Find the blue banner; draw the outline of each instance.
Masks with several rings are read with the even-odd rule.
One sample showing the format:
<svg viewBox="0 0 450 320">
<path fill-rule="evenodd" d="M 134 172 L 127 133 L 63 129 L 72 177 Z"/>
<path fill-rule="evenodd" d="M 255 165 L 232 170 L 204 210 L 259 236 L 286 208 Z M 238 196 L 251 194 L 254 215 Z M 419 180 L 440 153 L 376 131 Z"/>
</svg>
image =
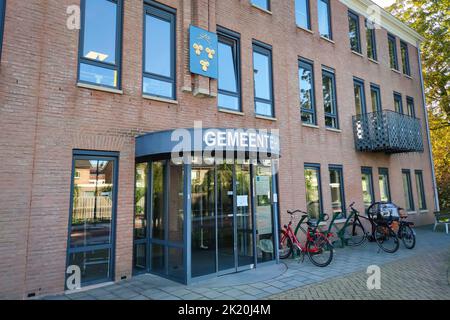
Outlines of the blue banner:
<svg viewBox="0 0 450 320">
<path fill-rule="evenodd" d="M 197 74 L 214 79 L 218 79 L 218 38 L 216 34 L 194 26 L 190 26 L 190 69 L 191 73 Z"/>
</svg>

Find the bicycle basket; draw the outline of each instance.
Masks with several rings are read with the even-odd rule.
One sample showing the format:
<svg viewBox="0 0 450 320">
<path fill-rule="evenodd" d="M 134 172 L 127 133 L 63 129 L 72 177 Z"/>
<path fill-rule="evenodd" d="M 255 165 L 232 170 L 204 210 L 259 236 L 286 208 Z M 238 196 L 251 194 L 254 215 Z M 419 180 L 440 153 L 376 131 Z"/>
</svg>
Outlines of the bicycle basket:
<svg viewBox="0 0 450 320">
<path fill-rule="evenodd" d="M 387 222 L 398 221 L 400 220 L 400 214 L 399 209 L 395 204 L 388 202 L 375 202 L 368 208 L 368 212 L 369 218 L 370 218 L 374 220 L 383 221 Z"/>
</svg>

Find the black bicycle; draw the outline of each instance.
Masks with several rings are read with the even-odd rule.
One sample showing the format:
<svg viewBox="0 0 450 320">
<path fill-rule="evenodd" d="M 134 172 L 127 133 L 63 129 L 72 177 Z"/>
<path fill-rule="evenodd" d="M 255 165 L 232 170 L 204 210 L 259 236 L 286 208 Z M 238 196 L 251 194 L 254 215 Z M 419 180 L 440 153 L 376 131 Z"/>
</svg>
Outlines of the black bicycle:
<svg viewBox="0 0 450 320">
<path fill-rule="evenodd" d="M 397 233 L 398 238 L 402 240 L 403 243 L 407 249 L 412 249 L 415 247 L 416 243 L 416 234 L 412 227 L 413 227 L 415 223 L 404 220 L 407 218 L 407 214 L 403 214 L 405 215 L 400 215 L 399 227 Z M 402 208 L 398 208 L 399 211 L 406 211 Z"/>
<path fill-rule="evenodd" d="M 352 221 L 347 226 L 345 230 L 351 240 L 351 246 L 357 246 L 362 245 L 366 240 L 375 241 L 382 250 L 388 253 L 395 253 L 399 248 L 399 238 L 392 228 L 389 220 L 384 218 L 370 215 L 367 217 L 360 215 L 359 211 L 354 208 L 354 201 L 349 207 L 353 216 Z M 361 220 L 361 218 L 369 221 L 371 226 L 371 231 L 367 232 Z"/>
</svg>

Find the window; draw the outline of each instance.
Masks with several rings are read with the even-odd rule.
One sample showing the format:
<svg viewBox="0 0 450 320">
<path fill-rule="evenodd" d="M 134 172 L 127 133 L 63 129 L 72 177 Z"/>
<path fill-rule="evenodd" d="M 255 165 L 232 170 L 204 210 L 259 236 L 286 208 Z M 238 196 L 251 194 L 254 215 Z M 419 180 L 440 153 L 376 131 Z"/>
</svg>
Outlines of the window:
<svg viewBox="0 0 450 320">
<path fill-rule="evenodd" d="M 423 178 L 423 174 L 421 170 L 416 170 L 415 172 L 416 184 L 417 192 L 419 203 L 419 210 L 426 210 L 427 208 L 425 193 L 424 183 Z"/>
<path fill-rule="evenodd" d="M 395 110 L 398 114 L 399 113 L 403 114 L 403 108 L 402 97 L 400 93 L 394 92 L 394 104 Z"/>
<path fill-rule="evenodd" d="M 239 35 L 218 27 L 218 37 L 219 41 L 218 46 L 218 60 L 219 58 L 218 67 L 219 72 L 218 85 L 218 108 L 228 109 L 236 111 L 241 111 L 241 99 L 240 68 L 240 56 Z"/>
<path fill-rule="evenodd" d="M 251 0 L 251 2 L 252 4 L 261 8 L 265 10 L 270 11 L 270 0 Z"/>
<path fill-rule="evenodd" d="M 398 66 L 397 47 L 396 40 L 395 36 L 388 34 L 389 55 L 390 61 L 390 66 L 392 69 L 399 70 Z"/>
<path fill-rule="evenodd" d="M 3 34 L 5 18 L 6 4 L 6 0 L 0 0 L 0 60 L 1 58 L 2 49 L 3 39 Z"/>
<path fill-rule="evenodd" d="M 371 96 L 372 112 L 375 112 L 382 111 L 381 96 L 381 94 L 380 87 L 374 84 L 371 84 Z"/>
<path fill-rule="evenodd" d="M 302 123 L 313 124 L 317 124 L 316 120 L 315 103 L 314 78 L 313 64 L 311 62 L 304 60 L 299 60 L 299 85 L 301 112 Z"/>
<path fill-rule="evenodd" d="M 404 195 L 405 205 L 405 209 L 408 211 L 414 211 L 414 201 L 412 191 L 412 186 L 410 170 L 404 170 L 406 169 L 402 170 L 402 176 Z"/>
<path fill-rule="evenodd" d="M 400 43 L 401 50 L 401 54 L 403 73 L 406 75 L 410 76 L 411 74 L 410 69 L 410 65 L 408 48 L 408 44 L 402 41 Z"/>
<path fill-rule="evenodd" d="M 176 76 L 175 67 L 176 56 L 175 49 L 175 10 L 169 8 L 158 4 L 145 5 L 144 36 L 144 57 L 143 80 L 143 93 L 148 95 L 175 100 L 176 98 L 176 89 L 175 80 Z"/>
<path fill-rule="evenodd" d="M 335 76 L 334 71 L 327 69 L 323 69 L 322 73 L 323 87 L 323 95 L 325 115 L 325 123 L 327 127 L 332 128 L 339 129 L 337 108 L 336 93 Z"/>
<path fill-rule="evenodd" d="M 349 35 L 351 50 L 356 52 L 361 53 L 360 29 L 359 18 L 359 16 L 354 13 L 350 11 L 348 12 L 349 30 Z"/>
<path fill-rule="evenodd" d="M 82 25 L 80 33 L 79 63 L 78 78 L 78 82 L 108 87 L 117 89 L 121 87 L 120 79 L 121 65 L 122 5 L 122 0 L 82 0 L 81 4 L 82 18 Z"/>
<path fill-rule="evenodd" d="M 319 32 L 321 36 L 327 38 L 331 40 L 332 39 L 331 22 L 331 15 L 330 0 L 318 0 L 318 16 Z"/>
<path fill-rule="evenodd" d="M 412 117 L 416 117 L 415 112 L 414 99 L 412 97 L 408 97 L 406 98 L 407 104 L 407 114 Z"/>
<path fill-rule="evenodd" d="M 343 170 L 342 166 L 332 165 L 329 166 L 330 182 L 330 190 L 331 194 L 332 208 L 333 216 L 337 215 L 341 218 L 345 218 L 346 216 L 345 200 L 344 185 L 343 174 Z"/>
<path fill-rule="evenodd" d="M 255 111 L 257 115 L 272 117 L 274 117 L 273 98 L 272 75 L 272 58 L 271 47 L 260 43 L 253 43 L 253 57 L 254 79 L 255 105 Z"/>
<path fill-rule="evenodd" d="M 366 19 L 365 21 L 366 29 L 367 54 L 368 58 L 369 58 L 376 61 L 377 59 L 376 38 L 375 27 L 373 22 Z"/>
<path fill-rule="evenodd" d="M 359 115 L 366 113 L 365 92 L 364 87 L 364 83 L 361 79 L 354 78 L 354 86 L 355 106 L 356 114 Z"/>
<path fill-rule="evenodd" d="M 113 277 L 114 252 L 115 216 L 117 193 L 117 171 L 118 153 L 84 151 L 73 151 L 73 162 L 69 227 L 67 257 L 67 266 L 77 265 L 81 271 L 81 285 L 86 285 L 106 281 L 111 281 Z M 80 174 L 77 179 L 76 171 Z"/>
<path fill-rule="evenodd" d="M 311 30 L 310 15 L 310 0 L 295 0 L 295 10 L 296 22 L 297 26 L 307 29 Z"/>
<path fill-rule="evenodd" d="M 390 187 L 388 168 L 379 168 L 379 181 L 380 195 L 381 201 L 386 202 L 390 202 L 391 200 Z"/>
<path fill-rule="evenodd" d="M 368 209 L 370 205 L 374 202 L 375 198 L 374 194 L 373 181 L 372 168 L 367 167 L 363 167 L 361 170 L 362 176 L 362 184 L 363 200 L 365 208 L 366 209 Z"/>
<path fill-rule="evenodd" d="M 307 211 L 310 217 L 318 219 L 322 214 L 322 208 L 320 178 L 320 164 L 305 164 L 304 172 L 305 176 L 306 195 L 306 199 Z"/>
</svg>

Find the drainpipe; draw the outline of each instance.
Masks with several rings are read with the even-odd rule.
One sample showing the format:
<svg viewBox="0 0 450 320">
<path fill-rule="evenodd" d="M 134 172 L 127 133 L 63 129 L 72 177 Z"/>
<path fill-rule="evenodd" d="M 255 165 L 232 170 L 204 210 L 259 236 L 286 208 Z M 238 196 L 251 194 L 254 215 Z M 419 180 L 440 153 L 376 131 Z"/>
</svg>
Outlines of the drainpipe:
<svg viewBox="0 0 450 320">
<path fill-rule="evenodd" d="M 429 121 L 427 109 L 426 104 L 426 100 L 424 86 L 423 73 L 422 71 L 423 69 L 421 56 L 420 43 L 417 43 L 418 58 L 419 68 L 420 68 L 419 72 L 421 85 L 423 105 L 424 107 L 424 115 L 425 117 L 427 138 L 429 151 L 429 157 L 431 165 L 432 175 L 433 189 L 434 195 L 435 207 L 436 211 L 440 211 L 439 199 L 438 195 L 436 178 L 435 173 L 435 169 L 432 151 L 430 132 Z"/>
</svg>

